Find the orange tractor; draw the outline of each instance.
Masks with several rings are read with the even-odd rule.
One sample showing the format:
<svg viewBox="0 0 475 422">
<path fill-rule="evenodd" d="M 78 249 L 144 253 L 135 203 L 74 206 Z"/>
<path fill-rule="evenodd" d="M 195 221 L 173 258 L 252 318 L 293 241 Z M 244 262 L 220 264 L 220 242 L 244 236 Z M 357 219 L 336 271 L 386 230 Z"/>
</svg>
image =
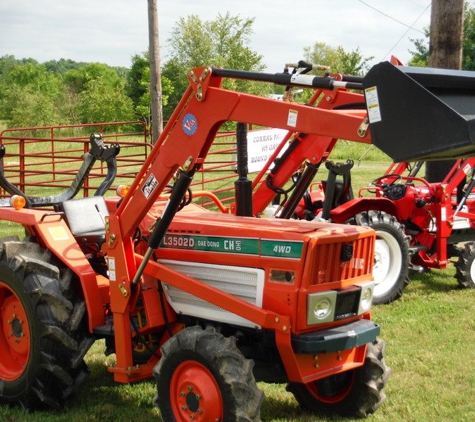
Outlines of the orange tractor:
<svg viewBox="0 0 475 422">
<path fill-rule="evenodd" d="M 281 128 L 306 135 L 325 151 L 329 140 L 341 138 L 370 143 L 366 109 L 346 107 L 332 110 L 263 98 L 220 88 L 223 78 L 244 78 L 271 83 L 329 90 L 341 88 L 361 89 L 361 82 L 326 76 L 254 73 L 204 67 L 189 71 L 190 86 L 126 194 L 112 197 L 101 195 L 114 179 L 113 166 L 118 147 L 105 147 L 96 136 L 90 139 L 96 146 L 89 160 L 103 159 L 112 168 L 105 184 L 94 197 L 72 199 L 91 164 L 88 160 L 69 193 L 45 198 L 29 197 L 0 177 L 1 186 L 12 194 L 10 203 L 0 203 L 0 220 L 23 225 L 26 238 L 6 237 L 0 241 L 0 401 L 33 410 L 59 406 L 82 385 L 88 373 L 84 357 L 95 340 L 104 339 L 107 354 L 115 353 L 116 361 L 109 369 L 118 383 L 129 383 L 155 376 L 157 388 L 156 402 L 165 421 L 259 421 L 263 395 L 256 387 L 256 381 L 285 383 L 302 407 L 314 412 L 326 411 L 361 416 L 374 412 L 385 399 L 384 388 L 390 372 L 384 361 L 384 342 L 378 338 L 381 329 L 370 317 L 375 285 L 372 275 L 375 238 L 374 231 L 366 227 L 270 218 L 255 218 L 252 201 L 252 183 L 246 178 L 246 123 Z M 221 214 L 194 204 L 190 185 L 196 172 L 200 170 L 221 124 L 227 121 L 238 122 L 238 160 L 234 214 Z M 312 156 L 318 164 L 322 157 Z"/>
</svg>

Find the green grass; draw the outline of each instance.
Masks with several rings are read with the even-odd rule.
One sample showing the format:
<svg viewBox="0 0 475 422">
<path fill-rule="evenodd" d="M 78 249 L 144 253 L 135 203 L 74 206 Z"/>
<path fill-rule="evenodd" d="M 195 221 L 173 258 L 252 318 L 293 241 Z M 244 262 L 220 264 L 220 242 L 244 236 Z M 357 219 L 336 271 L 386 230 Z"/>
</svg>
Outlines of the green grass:
<svg viewBox="0 0 475 422">
<path fill-rule="evenodd" d="M 475 389 L 475 350 L 473 343 L 475 328 L 474 308 L 475 290 L 460 290 L 454 277 L 455 271 L 452 265 L 445 271 L 436 270 L 420 274 L 411 274 L 411 282 L 400 300 L 388 305 L 374 307 L 373 319 L 381 325 L 381 338 L 387 342 L 386 361 L 393 371 L 386 389 L 387 400 L 375 414 L 368 417 L 368 421 L 398 422 L 403 421 L 475 421 L 475 408 L 471 397 Z M 151 404 L 156 390 L 153 380 L 131 385 L 120 385 L 115 383 L 107 368 L 113 361 L 114 357 L 103 357 L 104 345 L 100 340 L 89 351 L 86 360 L 91 370 L 90 378 L 74 397 L 68 401 L 63 408 L 53 412 L 38 412 L 34 414 L 26 414 L 17 409 L 0 406 L 0 420 L 7 422 L 112 422 L 151 421 L 159 419 L 158 412 Z M 262 420 L 268 422 L 355 421 L 332 416 L 314 415 L 301 410 L 291 394 L 285 391 L 285 386 L 259 383 L 266 396 L 261 412 Z M 364 160 L 359 166 L 356 161 L 353 173 L 355 188 L 367 185 L 370 180 L 382 174 L 389 162 L 375 150 L 372 159 Z M 357 161 L 363 150 L 362 145 L 349 157 Z M 12 226 L 3 229 L 12 232 Z"/>
<path fill-rule="evenodd" d="M 374 307 L 373 317 L 382 327 L 381 337 L 387 342 L 386 361 L 393 371 L 386 389 L 387 401 L 368 421 L 398 422 L 403 421 L 475 421 L 475 408 L 470 397 L 475 388 L 475 349 L 473 345 L 473 334 L 475 330 L 475 320 L 473 316 L 473 304 L 475 300 L 475 290 L 463 290 L 458 288 L 453 268 L 445 270 L 413 275 L 412 280 L 401 299 L 389 305 Z M 152 405 L 155 388 L 153 381 L 130 385 L 115 384 L 105 366 L 113 361 L 113 357 L 103 358 L 103 342 L 97 342 L 86 357 L 91 371 L 91 377 L 75 397 L 68 401 L 63 409 L 55 412 L 42 412 L 28 415 L 7 407 L 0 407 L 0 420 L 7 422 L 37 421 L 42 422 L 118 422 L 158 420 L 158 412 Z M 354 421 L 335 417 L 318 416 L 301 411 L 292 396 L 285 391 L 285 385 L 258 384 L 266 395 L 261 414 L 263 421 L 269 422 Z"/>
</svg>

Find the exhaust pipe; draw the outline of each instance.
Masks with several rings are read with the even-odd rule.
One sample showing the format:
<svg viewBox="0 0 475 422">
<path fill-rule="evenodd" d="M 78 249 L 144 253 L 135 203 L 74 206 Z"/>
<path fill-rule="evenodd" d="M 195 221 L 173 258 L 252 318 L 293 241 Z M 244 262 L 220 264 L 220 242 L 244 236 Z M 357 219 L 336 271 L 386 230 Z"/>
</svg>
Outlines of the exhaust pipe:
<svg viewBox="0 0 475 422">
<path fill-rule="evenodd" d="M 236 135 L 237 149 L 237 168 L 238 178 L 235 182 L 235 193 L 236 215 L 239 216 L 246 216 L 251 217 L 253 216 L 252 207 L 252 182 L 247 178 L 248 172 L 248 161 L 247 138 L 247 125 L 243 123 L 237 123 Z"/>
</svg>

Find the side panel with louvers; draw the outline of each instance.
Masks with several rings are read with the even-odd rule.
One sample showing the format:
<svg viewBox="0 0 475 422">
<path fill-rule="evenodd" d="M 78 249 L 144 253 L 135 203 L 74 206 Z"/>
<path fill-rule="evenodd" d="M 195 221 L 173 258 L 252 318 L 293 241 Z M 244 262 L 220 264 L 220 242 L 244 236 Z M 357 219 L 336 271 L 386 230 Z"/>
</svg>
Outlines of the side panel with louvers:
<svg viewBox="0 0 475 422">
<path fill-rule="evenodd" d="M 262 307 L 263 292 L 265 275 L 265 271 L 261 269 L 232 266 L 217 265 L 189 262 L 166 260 L 159 260 L 160 263 L 174 270 L 195 278 L 208 285 L 230 294 L 257 306 Z M 166 283 L 162 283 L 168 302 L 177 313 L 228 323 L 252 327 L 257 326 L 252 322 L 231 313 L 215 305 L 198 298 Z"/>
</svg>

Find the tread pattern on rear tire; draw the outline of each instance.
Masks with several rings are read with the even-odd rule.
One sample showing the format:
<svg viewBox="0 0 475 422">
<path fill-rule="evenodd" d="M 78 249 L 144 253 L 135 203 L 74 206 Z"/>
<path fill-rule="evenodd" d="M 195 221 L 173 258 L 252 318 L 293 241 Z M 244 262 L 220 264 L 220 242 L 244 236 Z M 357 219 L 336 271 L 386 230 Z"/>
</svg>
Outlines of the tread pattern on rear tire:
<svg viewBox="0 0 475 422">
<path fill-rule="evenodd" d="M 20 299 L 24 308 L 31 317 L 28 321 L 30 332 L 30 352 L 25 371 L 18 379 L 11 381 L 0 379 L 0 402 L 17 404 L 30 411 L 45 408 L 57 408 L 80 387 L 87 377 L 89 372 L 84 360 L 85 355 L 94 341 L 87 331 L 86 308 L 81 291 L 73 279 L 73 273 L 52 255 L 50 251 L 41 248 L 38 244 L 31 242 L 22 242 L 17 239 L 6 238 L 0 241 L 0 280 L 11 288 Z"/>
</svg>

